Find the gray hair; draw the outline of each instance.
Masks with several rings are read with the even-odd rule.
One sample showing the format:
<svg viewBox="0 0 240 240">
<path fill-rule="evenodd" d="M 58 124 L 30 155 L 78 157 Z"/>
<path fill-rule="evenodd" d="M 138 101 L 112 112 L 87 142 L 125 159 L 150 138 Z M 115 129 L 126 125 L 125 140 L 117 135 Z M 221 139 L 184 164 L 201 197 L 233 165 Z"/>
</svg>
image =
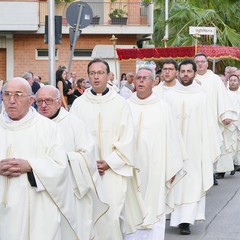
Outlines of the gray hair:
<svg viewBox="0 0 240 240">
<path fill-rule="evenodd" d="M 130 72 L 126 74 L 126 78 L 128 78 L 130 76 L 134 76 L 134 73 Z"/>
<path fill-rule="evenodd" d="M 33 77 L 32 73 L 28 72 L 25 72 L 22 77 L 23 78 L 26 80 L 27 80 L 31 78 L 33 78 Z"/>
<path fill-rule="evenodd" d="M 138 72 L 141 70 L 147 70 L 151 72 L 151 79 L 154 80 L 155 78 L 155 73 L 154 69 L 146 65 L 139 67 L 136 75 L 138 76 Z"/>
</svg>

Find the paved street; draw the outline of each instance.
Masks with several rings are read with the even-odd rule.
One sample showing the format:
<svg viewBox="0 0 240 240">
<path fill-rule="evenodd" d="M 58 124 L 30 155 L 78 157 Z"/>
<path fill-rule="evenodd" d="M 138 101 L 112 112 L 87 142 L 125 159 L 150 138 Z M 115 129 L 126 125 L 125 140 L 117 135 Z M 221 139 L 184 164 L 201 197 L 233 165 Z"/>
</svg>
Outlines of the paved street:
<svg viewBox="0 0 240 240">
<path fill-rule="evenodd" d="M 230 176 L 228 172 L 224 179 L 218 180 L 219 184 L 218 186 L 213 186 L 207 195 L 206 202 L 206 220 L 202 223 L 198 223 L 191 227 L 191 235 L 187 236 L 180 235 L 178 228 L 169 227 L 169 221 L 167 221 L 166 226 L 166 233 L 165 240 L 182 240 L 180 239 L 188 240 L 192 239 L 197 240 L 240 240 L 240 172 L 236 172 L 235 176 Z"/>
</svg>

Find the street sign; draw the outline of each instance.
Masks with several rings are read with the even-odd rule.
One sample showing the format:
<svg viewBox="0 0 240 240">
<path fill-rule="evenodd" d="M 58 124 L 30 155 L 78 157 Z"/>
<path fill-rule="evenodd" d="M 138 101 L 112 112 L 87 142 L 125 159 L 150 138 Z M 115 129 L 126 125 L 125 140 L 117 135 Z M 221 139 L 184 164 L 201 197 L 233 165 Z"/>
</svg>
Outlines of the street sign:
<svg viewBox="0 0 240 240">
<path fill-rule="evenodd" d="M 215 46 L 217 41 L 217 37 L 216 28 L 214 27 L 198 27 L 190 26 L 189 29 L 189 34 L 192 35 L 196 35 L 194 36 L 201 35 L 213 35 L 213 45 Z M 213 72 L 215 72 L 215 65 L 216 61 L 214 58 L 213 63 Z M 195 44 L 197 47 L 197 41 L 198 41 L 196 37 L 196 44 Z"/>
<path fill-rule="evenodd" d="M 189 29 L 189 34 L 194 35 L 194 34 L 205 35 L 215 35 L 216 33 L 216 28 L 214 27 L 198 27 L 190 26 Z"/>
<path fill-rule="evenodd" d="M 67 9 L 66 13 L 66 17 L 69 24 L 70 25 L 73 27 L 76 27 L 78 23 L 79 25 L 79 29 L 81 29 L 85 28 L 89 26 L 92 20 L 93 14 L 93 12 L 91 8 L 87 3 L 79 1 L 78 1 L 70 4 L 70 5 Z M 80 19 L 78 18 L 80 8 L 81 10 L 81 14 Z"/>
<path fill-rule="evenodd" d="M 68 23 L 73 27 L 71 28 L 70 29 L 70 47 L 71 53 L 68 68 L 68 72 L 70 73 L 71 71 L 72 59 L 74 55 L 74 51 L 77 39 L 78 39 L 82 31 L 81 29 L 85 28 L 89 26 L 92 20 L 93 14 L 93 12 L 91 8 L 88 4 L 84 2 L 78 1 L 79 2 L 75 2 L 71 3 L 66 12 L 66 16 Z"/>
</svg>

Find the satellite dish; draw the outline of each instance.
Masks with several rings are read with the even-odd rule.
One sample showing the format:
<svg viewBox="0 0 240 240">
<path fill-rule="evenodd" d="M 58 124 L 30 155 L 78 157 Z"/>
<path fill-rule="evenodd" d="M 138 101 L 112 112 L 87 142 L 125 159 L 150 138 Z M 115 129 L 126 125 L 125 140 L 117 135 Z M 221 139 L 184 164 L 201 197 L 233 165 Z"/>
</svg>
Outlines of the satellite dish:
<svg viewBox="0 0 240 240">
<path fill-rule="evenodd" d="M 76 27 L 78 20 L 79 11 L 82 9 L 80 20 L 78 24 L 79 24 L 79 29 L 82 29 L 88 27 L 92 21 L 93 13 L 92 9 L 91 8 L 87 3 L 80 1 L 76 2 L 71 3 L 67 9 L 66 13 L 66 17 L 68 22 L 72 27 Z"/>
</svg>

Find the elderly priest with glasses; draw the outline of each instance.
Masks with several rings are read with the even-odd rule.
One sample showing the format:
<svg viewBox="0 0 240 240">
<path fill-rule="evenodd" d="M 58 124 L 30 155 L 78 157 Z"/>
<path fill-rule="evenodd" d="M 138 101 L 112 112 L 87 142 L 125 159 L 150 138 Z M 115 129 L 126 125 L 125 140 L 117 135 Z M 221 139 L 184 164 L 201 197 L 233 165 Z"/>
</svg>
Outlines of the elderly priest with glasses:
<svg viewBox="0 0 240 240">
<path fill-rule="evenodd" d="M 4 109 L 0 117 L 0 225 L 0 239 L 3 240 L 58 240 L 62 239 L 61 232 L 60 216 L 63 215 L 71 227 L 77 239 L 80 239 L 79 229 L 76 222 L 74 197 L 72 189 L 71 177 L 68 170 L 67 159 L 63 144 L 64 143 L 56 124 L 48 119 L 38 114 L 32 106 L 34 98 L 31 94 L 31 88 L 29 84 L 25 79 L 18 77 L 8 81 L 4 87 L 3 96 Z"/>
<path fill-rule="evenodd" d="M 83 122 L 75 116 L 70 113 L 63 108 L 59 90 L 53 86 L 48 85 L 40 88 L 36 95 L 36 103 L 38 107 L 38 112 L 42 115 L 50 119 L 59 126 L 64 137 L 65 145 L 72 176 L 73 176 L 74 190 L 76 197 L 77 206 L 76 211 L 76 215 L 81 217 L 82 221 L 80 221 L 79 226 L 81 234 L 81 240 L 86 240 L 93 239 L 95 232 L 94 227 L 96 223 L 104 214 L 108 210 L 109 206 L 105 204 L 104 195 L 101 184 L 102 184 L 95 160 L 94 143 L 90 135 L 86 132 L 86 128 Z M 63 223 L 62 226 L 64 235 L 62 239 L 71 240 L 75 240 L 74 234 L 70 237 L 71 230 L 68 226 L 67 222 L 62 218 Z"/>
</svg>

